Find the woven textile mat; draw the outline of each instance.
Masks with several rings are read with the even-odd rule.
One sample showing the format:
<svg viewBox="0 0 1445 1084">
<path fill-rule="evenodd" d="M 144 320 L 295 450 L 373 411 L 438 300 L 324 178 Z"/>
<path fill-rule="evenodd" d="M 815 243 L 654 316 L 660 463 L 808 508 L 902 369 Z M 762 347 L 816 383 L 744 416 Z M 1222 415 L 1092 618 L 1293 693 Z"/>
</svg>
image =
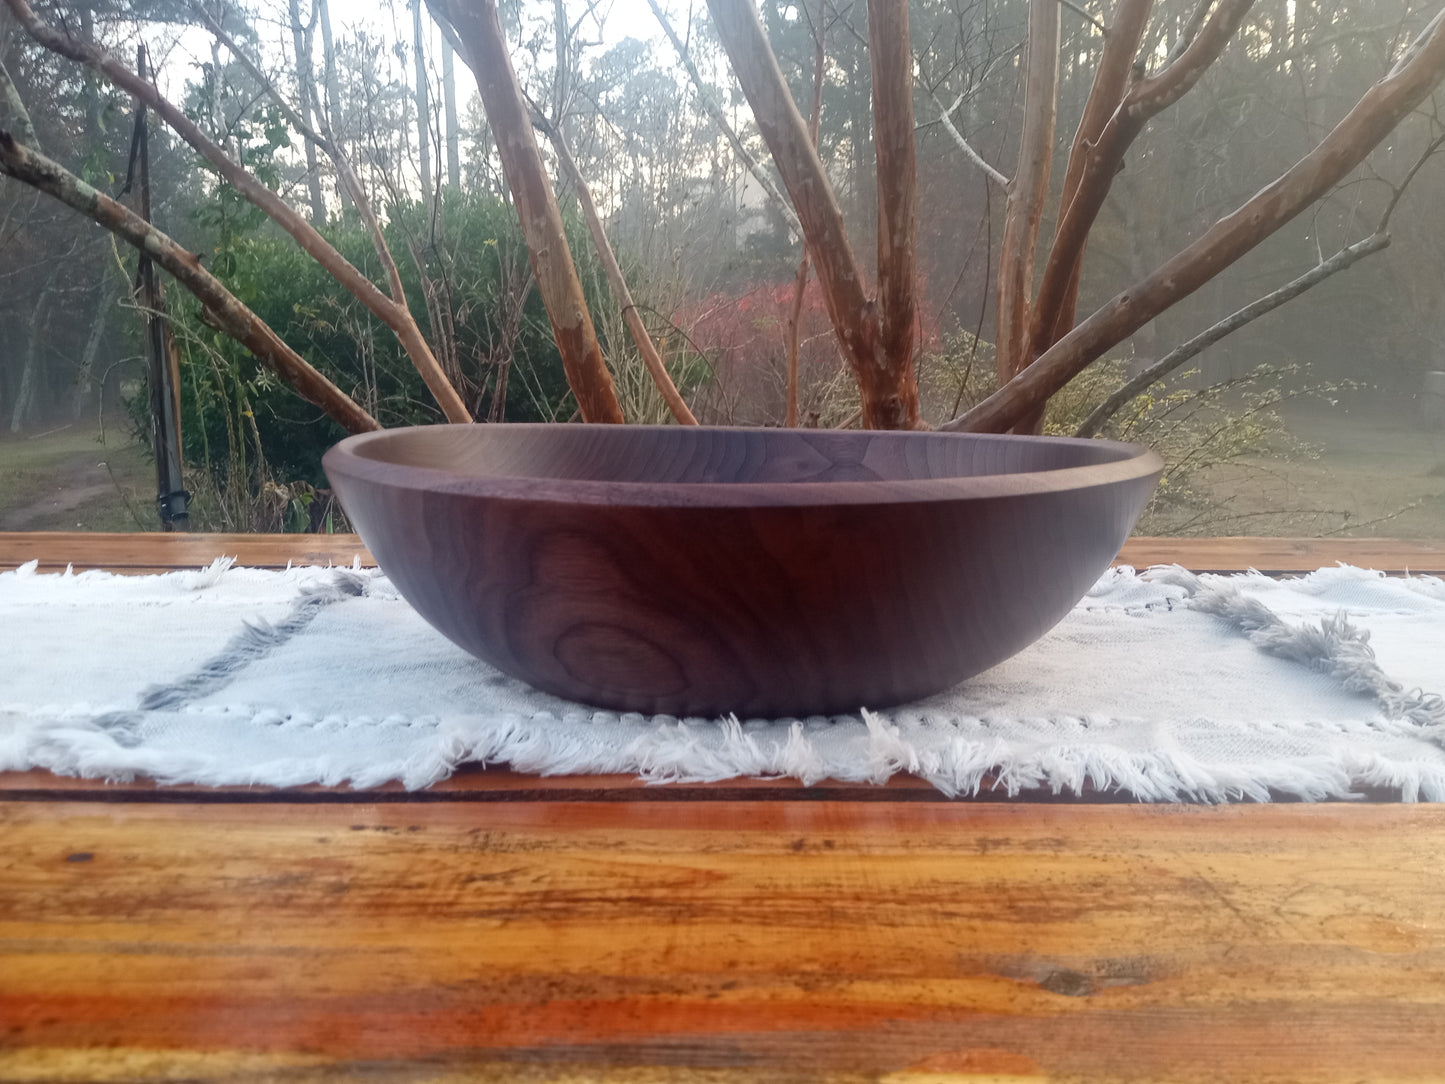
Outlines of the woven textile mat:
<svg viewBox="0 0 1445 1084">
<path fill-rule="evenodd" d="M 1176 567 L 1111 570 L 1052 632 L 1022 654 L 950 691 L 899 709 L 796 720 L 680 719 L 601 712 L 538 692 L 473 659 L 429 628 L 375 570 L 295 568 L 279 573 L 232 566 L 224 559 L 203 570 L 137 578 L 100 573 L 37 574 L 34 564 L 0 575 L 0 769 L 42 768 L 88 777 L 216 784 L 431 784 L 465 761 L 504 765 L 529 773 L 631 773 L 653 782 L 720 780 L 739 776 L 881 782 L 900 770 L 915 773 L 949 794 L 970 794 L 981 786 L 1078 792 L 1087 784 L 1152 801 L 1348 797 L 1364 786 L 1391 788 L 1406 800 L 1445 800 L 1445 581 L 1337 567 L 1289 581 L 1255 575 L 1196 576 Z"/>
</svg>

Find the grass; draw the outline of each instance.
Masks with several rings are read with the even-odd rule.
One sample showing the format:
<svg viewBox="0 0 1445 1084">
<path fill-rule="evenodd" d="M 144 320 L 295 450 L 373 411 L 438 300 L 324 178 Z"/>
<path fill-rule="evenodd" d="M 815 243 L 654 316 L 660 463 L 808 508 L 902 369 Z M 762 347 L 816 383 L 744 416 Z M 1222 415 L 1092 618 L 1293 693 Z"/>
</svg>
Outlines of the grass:
<svg viewBox="0 0 1445 1084">
<path fill-rule="evenodd" d="M 155 471 L 147 449 L 131 440 L 128 425 L 122 420 L 106 426 L 103 434 L 93 418 L 38 435 L 5 435 L 0 441 L 0 530 L 134 531 L 160 529 L 155 507 Z"/>
<path fill-rule="evenodd" d="M 1169 509 L 1140 526 L 1147 532 L 1205 535 L 1236 534 L 1315 537 L 1389 537 L 1415 539 L 1445 539 L 1445 426 L 1424 423 L 1415 404 L 1405 399 L 1357 398 L 1332 407 L 1319 403 L 1295 403 L 1281 412 L 1290 434 L 1307 449 L 1280 455 L 1256 455 L 1210 468 L 1193 481 L 1194 488 L 1205 493 L 1214 510 Z"/>
<path fill-rule="evenodd" d="M 1195 490 L 1208 497 L 1206 504 L 1161 508 L 1140 524 L 1140 532 L 1165 534 L 1378 537 L 1445 539 L 1445 426 L 1425 424 L 1411 402 L 1359 399 L 1333 407 L 1315 403 L 1294 404 L 1283 412 L 1284 422 L 1297 441 L 1287 452 L 1255 455 L 1208 469 L 1191 482 Z M 0 530 L 134 531 L 160 529 L 154 506 L 155 473 L 147 450 L 131 440 L 124 420 L 106 426 L 103 443 L 97 426 L 89 422 L 38 435 L 0 438 Z"/>
</svg>

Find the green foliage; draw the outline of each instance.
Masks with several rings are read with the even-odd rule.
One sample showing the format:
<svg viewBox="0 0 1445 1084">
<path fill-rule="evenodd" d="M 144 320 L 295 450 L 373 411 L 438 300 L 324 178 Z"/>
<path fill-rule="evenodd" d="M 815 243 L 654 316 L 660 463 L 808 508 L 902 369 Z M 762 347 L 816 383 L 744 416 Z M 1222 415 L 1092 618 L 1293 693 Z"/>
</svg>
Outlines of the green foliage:
<svg viewBox="0 0 1445 1084">
<path fill-rule="evenodd" d="M 964 330 L 944 333 L 939 350 L 924 353 L 915 361 L 920 398 L 920 414 L 929 425 L 937 425 L 948 421 L 981 402 L 997 388 L 995 345 Z"/>
<path fill-rule="evenodd" d="M 445 367 L 449 363 L 470 409 L 484 418 L 491 407 L 499 371 L 509 368 L 503 416 L 508 421 L 566 420 L 574 408 L 540 295 L 531 287 L 526 250 L 510 207 L 492 196 L 449 192 L 434 216 L 418 203 L 394 209 L 384 232 L 394 254 L 414 317 Z M 198 505 L 198 522 L 241 529 L 275 521 L 272 530 L 297 525 L 310 513 L 309 488 L 326 486 L 320 458 L 345 432 L 256 361 L 249 351 L 206 324 L 198 303 L 175 289 L 169 295 L 172 325 L 181 357 L 182 430 L 187 461 Z M 231 291 L 305 359 L 389 427 L 442 421 L 442 414 L 394 335 L 310 257 L 248 213 L 222 185 L 216 202 L 197 216 L 214 241 L 207 260 Z M 354 221 L 324 231 L 330 243 L 375 282 L 385 282 L 371 239 Z M 136 429 L 148 433 L 147 394 L 143 387 L 129 402 Z M 267 486 L 295 490 L 282 513 L 257 511 L 277 503 Z M 583 282 L 594 288 L 601 278 L 583 262 Z M 573 242 L 578 257 L 589 251 L 580 235 Z"/>
</svg>

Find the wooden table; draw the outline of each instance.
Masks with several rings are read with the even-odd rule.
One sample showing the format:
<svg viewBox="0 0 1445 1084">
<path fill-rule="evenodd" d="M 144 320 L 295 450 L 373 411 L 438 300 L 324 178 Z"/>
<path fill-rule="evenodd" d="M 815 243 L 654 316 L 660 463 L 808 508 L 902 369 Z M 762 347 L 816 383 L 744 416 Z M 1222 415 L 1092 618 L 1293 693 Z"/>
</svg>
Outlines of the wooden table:
<svg viewBox="0 0 1445 1084">
<path fill-rule="evenodd" d="M 624 778 L 539 779 L 471 770 L 425 792 L 169 788 L 65 780 L 43 773 L 0 774 L 0 1080 L 806 1081 L 819 1080 L 1438 1081 L 1445 1077 L 1445 807 L 1355 803 L 1202 808 L 1107 802 L 948 801 L 913 779 L 880 788 L 753 783 L 649 789 Z M 0 536 L 0 568 L 30 558 L 138 570 L 202 564 L 219 549 L 254 563 L 351 557 L 355 539 Z M 1445 546 L 1216 540 L 1188 544 L 1136 539 L 1123 556 L 1136 564 L 1181 559 L 1192 567 L 1302 569 L 1334 560 L 1438 572 Z"/>
</svg>

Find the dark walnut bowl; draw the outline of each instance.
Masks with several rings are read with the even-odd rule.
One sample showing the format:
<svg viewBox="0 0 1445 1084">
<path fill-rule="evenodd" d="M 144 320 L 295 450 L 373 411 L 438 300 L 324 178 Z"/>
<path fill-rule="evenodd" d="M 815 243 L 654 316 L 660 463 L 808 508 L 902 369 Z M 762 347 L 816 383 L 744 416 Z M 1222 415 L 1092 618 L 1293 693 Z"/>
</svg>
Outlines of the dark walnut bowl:
<svg viewBox="0 0 1445 1084">
<path fill-rule="evenodd" d="M 350 519 L 386 574 L 421 615 L 454 642 L 512 676 L 562 697 L 615 709 L 686 716 L 806 716 L 886 707 L 941 691 L 1011 656 L 1055 625 L 1106 569 L 1128 535 L 1162 471 L 1159 456 L 1139 446 L 1091 440 L 922 433 L 561 425 L 438 425 L 354 435 L 328 451 L 323 465 Z"/>
</svg>

